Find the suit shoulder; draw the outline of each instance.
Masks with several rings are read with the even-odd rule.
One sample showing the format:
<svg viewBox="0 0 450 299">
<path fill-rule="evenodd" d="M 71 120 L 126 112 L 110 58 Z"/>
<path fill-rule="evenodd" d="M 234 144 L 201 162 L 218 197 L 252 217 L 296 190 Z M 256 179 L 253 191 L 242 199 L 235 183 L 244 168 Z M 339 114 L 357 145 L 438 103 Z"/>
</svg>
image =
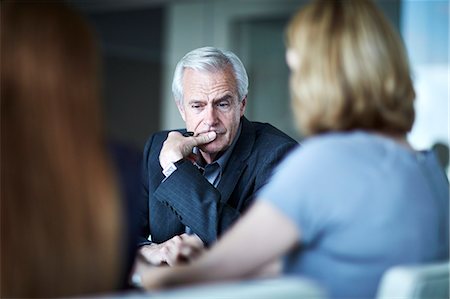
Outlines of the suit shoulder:
<svg viewBox="0 0 450 299">
<path fill-rule="evenodd" d="M 163 142 L 166 140 L 167 136 L 170 131 L 166 130 L 167 131 L 161 131 L 154 133 L 150 135 L 145 144 L 144 149 L 144 154 L 148 153 L 153 150 L 159 150 L 162 146 Z"/>
<path fill-rule="evenodd" d="M 298 142 L 283 132 L 272 125 L 268 123 L 252 122 L 255 129 L 256 140 L 257 142 L 268 143 L 266 142 L 277 144 L 288 144 L 297 145 Z"/>
<path fill-rule="evenodd" d="M 158 144 L 163 142 L 167 138 L 168 134 L 171 130 L 163 130 L 165 131 L 161 131 L 151 134 L 148 138 L 145 144 L 146 144 L 146 148 L 152 144 L 158 143 Z"/>
</svg>

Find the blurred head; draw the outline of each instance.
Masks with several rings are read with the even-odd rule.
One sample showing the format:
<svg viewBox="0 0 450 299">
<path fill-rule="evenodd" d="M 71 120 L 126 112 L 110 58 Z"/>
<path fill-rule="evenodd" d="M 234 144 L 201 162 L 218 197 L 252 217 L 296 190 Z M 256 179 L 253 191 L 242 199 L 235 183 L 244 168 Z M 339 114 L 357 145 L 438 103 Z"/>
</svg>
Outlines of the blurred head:
<svg viewBox="0 0 450 299">
<path fill-rule="evenodd" d="M 300 131 L 306 135 L 316 134 L 329 131 L 344 131 L 360 129 L 398 135 L 403 135 L 411 129 L 414 119 L 413 101 L 415 96 L 405 49 L 397 33 L 376 6 L 370 0 L 348 0 L 344 1 L 326 0 L 318 0 L 310 3 L 297 13 L 291 21 L 287 29 L 287 61 L 292 71 L 291 78 L 292 105 Z"/>
<path fill-rule="evenodd" d="M 59 2 L 1 2 L 1 187 L 1 286 L 1 297 L 43 297 L 66 296 L 111 290 L 118 285 L 120 253 L 118 236 L 122 233 L 118 198 L 103 144 L 98 93 L 98 65 L 96 48 L 90 31 L 85 22 Z"/>
<path fill-rule="evenodd" d="M 215 130 L 217 137 L 213 142 L 199 147 L 203 152 L 214 156 L 218 153 L 224 151 L 233 141 L 239 128 L 240 118 L 244 115 L 248 85 L 248 78 L 244 66 L 237 56 L 229 51 L 224 51 L 210 47 L 204 47 L 192 51 L 185 55 L 176 66 L 172 87 L 174 97 L 181 115 L 186 124 L 186 129 L 197 134 Z"/>
</svg>

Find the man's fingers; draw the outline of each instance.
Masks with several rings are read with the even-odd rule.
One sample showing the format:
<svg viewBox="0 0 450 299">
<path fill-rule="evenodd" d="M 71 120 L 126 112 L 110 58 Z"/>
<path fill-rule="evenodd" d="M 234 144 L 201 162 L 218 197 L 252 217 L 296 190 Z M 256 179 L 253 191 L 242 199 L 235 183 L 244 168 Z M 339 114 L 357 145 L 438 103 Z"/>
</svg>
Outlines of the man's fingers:
<svg viewBox="0 0 450 299">
<path fill-rule="evenodd" d="M 188 137 L 193 141 L 193 145 L 196 146 L 208 143 L 212 141 L 217 137 L 217 133 L 213 131 L 209 131 L 211 132 L 202 133 L 195 137 Z"/>
<path fill-rule="evenodd" d="M 182 246 L 180 251 L 180 255 L 184 255 L 182 256 L 188 257 L 192 254 L 193 250 L 192 247 L 186 246 Z"/>
<path fill-rule="evenodd" d="M 180 256 L 182 256 L 185 261 L 191 261 L 197 258 L 204 252 L 204 248 L 200 248 L 192 246 L 185 244 L 180 249 L 180 253 L 179 251 Z"/>
<path fill-rule="evenodd" d="M 204 245 L 201 239 L 196 235 L 195 234 L 191 235 L 185 233 L 180 236 L 182 239 L 184 244 L 186 244 L 197 249 L 203 249 L 204 247 Z"/>
<path fill-rule="evenodd" d="M 195 235 L 182 234 L 182 235 L 175 236 L 162 244 L 161 245 L 160 252 L 163 261 L 167 263 L 170 266 L 172 266 L 185 263 L 193 259 L 199 255 L 203 250 L 203 243 L 199 237 Z"/>
<path fill-rule="evenodd" d="M 217 133 L 213 131 L 202 133 L 197 136 L 185 137 L 180 133 L 176 131 L 169 132 L 167 139 L 164 142 L 159 157 L 160 164 L 163 169 L 167 168 L 171 162 L 175 162 L 179 160 L 187 157 L 192 154 L 193 147 L 211 142 L 217 137 Z"/>
<path fill-rule="evenodd" d="M 172 237 L 169 241 L 168 243 L 170 244 L 174 244 L 178 246 L 178 245 L 182 243 L 183 240 L 181 236 L 179 235 L 175 235 L 177 236 Z"/>
<path fill-rule="evenodd" d="M 168 251 L 166 257 L 166 261 L 169 266 L 173 266 L 186 263 L 189 259 L 182 251 L 184 247 L 183 247 L 182 243 L 181 246 L 168 248 Z"/>
<path fill-rule="evenodd" d="M 213 131 L 208 132 L 202 133 L 197 136 L 189 137 L 181 137 L 183 138 L 182 142 L 184 143 L 183 147 L 181 149 L 184 158 L 187 157 L 192 154 L 192 151 L 193 147 L 208 143 L 212 141 L 217 137 L 217 133 Z"/>
</svg>

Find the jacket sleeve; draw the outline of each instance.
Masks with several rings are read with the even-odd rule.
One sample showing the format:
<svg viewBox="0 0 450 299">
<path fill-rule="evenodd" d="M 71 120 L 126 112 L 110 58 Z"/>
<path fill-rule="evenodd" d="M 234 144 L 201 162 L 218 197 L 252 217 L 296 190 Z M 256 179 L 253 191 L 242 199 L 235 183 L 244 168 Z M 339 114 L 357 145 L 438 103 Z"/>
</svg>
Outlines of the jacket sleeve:
<svg viewBox="0 0 450 299">
<path fill-rule="evenodd" d="M 219 191 L 207 181 L 194 165 L 188 161 L 182 160 L 176 164 L 177 170 L 161 183 L 154 193 L 154 197 L 170 208 L 184 225 L 189 226 L 202 240 L 207 245 L 214 241 L 217 236 L 217 221 L 219 217 L 221 196 Z"/>
<path fill-rule="evenodd" d="M 148 239 L 150 233 L 149 226 L 149 169 L 148 167 L 152 142 L 154 137 L 152 136 L 147 142 L 144 148 L 143 155 L 141 171 L 141 188 L 138 206 L 138 235 L 137 246 L 141 246 L 152 243 Z"/>
</svg>

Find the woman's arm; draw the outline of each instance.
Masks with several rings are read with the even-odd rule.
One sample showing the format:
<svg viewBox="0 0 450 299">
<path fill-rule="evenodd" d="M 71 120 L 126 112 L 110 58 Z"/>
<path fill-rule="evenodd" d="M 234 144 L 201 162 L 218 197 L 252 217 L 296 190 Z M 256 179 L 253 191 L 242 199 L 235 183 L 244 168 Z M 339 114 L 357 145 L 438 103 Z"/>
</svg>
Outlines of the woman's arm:
<svg viewBox="0 0 450 299">
<path fill-rule="evenodd" d="M 262 200 L 257 200 L 254 205 L 211 249 L 190 265 L 167 268 L 148 268 L 141 272 L 143 284 L 146 289 L 159 289 L 184 284 L 190 284 L 223 280 L 229 280 L 243 278 L 267 264 L 279 258 L 299 243 L 300 239 L 300 232 L 294 223 L 277 209 L 267 202 Z"/>
</svg>

